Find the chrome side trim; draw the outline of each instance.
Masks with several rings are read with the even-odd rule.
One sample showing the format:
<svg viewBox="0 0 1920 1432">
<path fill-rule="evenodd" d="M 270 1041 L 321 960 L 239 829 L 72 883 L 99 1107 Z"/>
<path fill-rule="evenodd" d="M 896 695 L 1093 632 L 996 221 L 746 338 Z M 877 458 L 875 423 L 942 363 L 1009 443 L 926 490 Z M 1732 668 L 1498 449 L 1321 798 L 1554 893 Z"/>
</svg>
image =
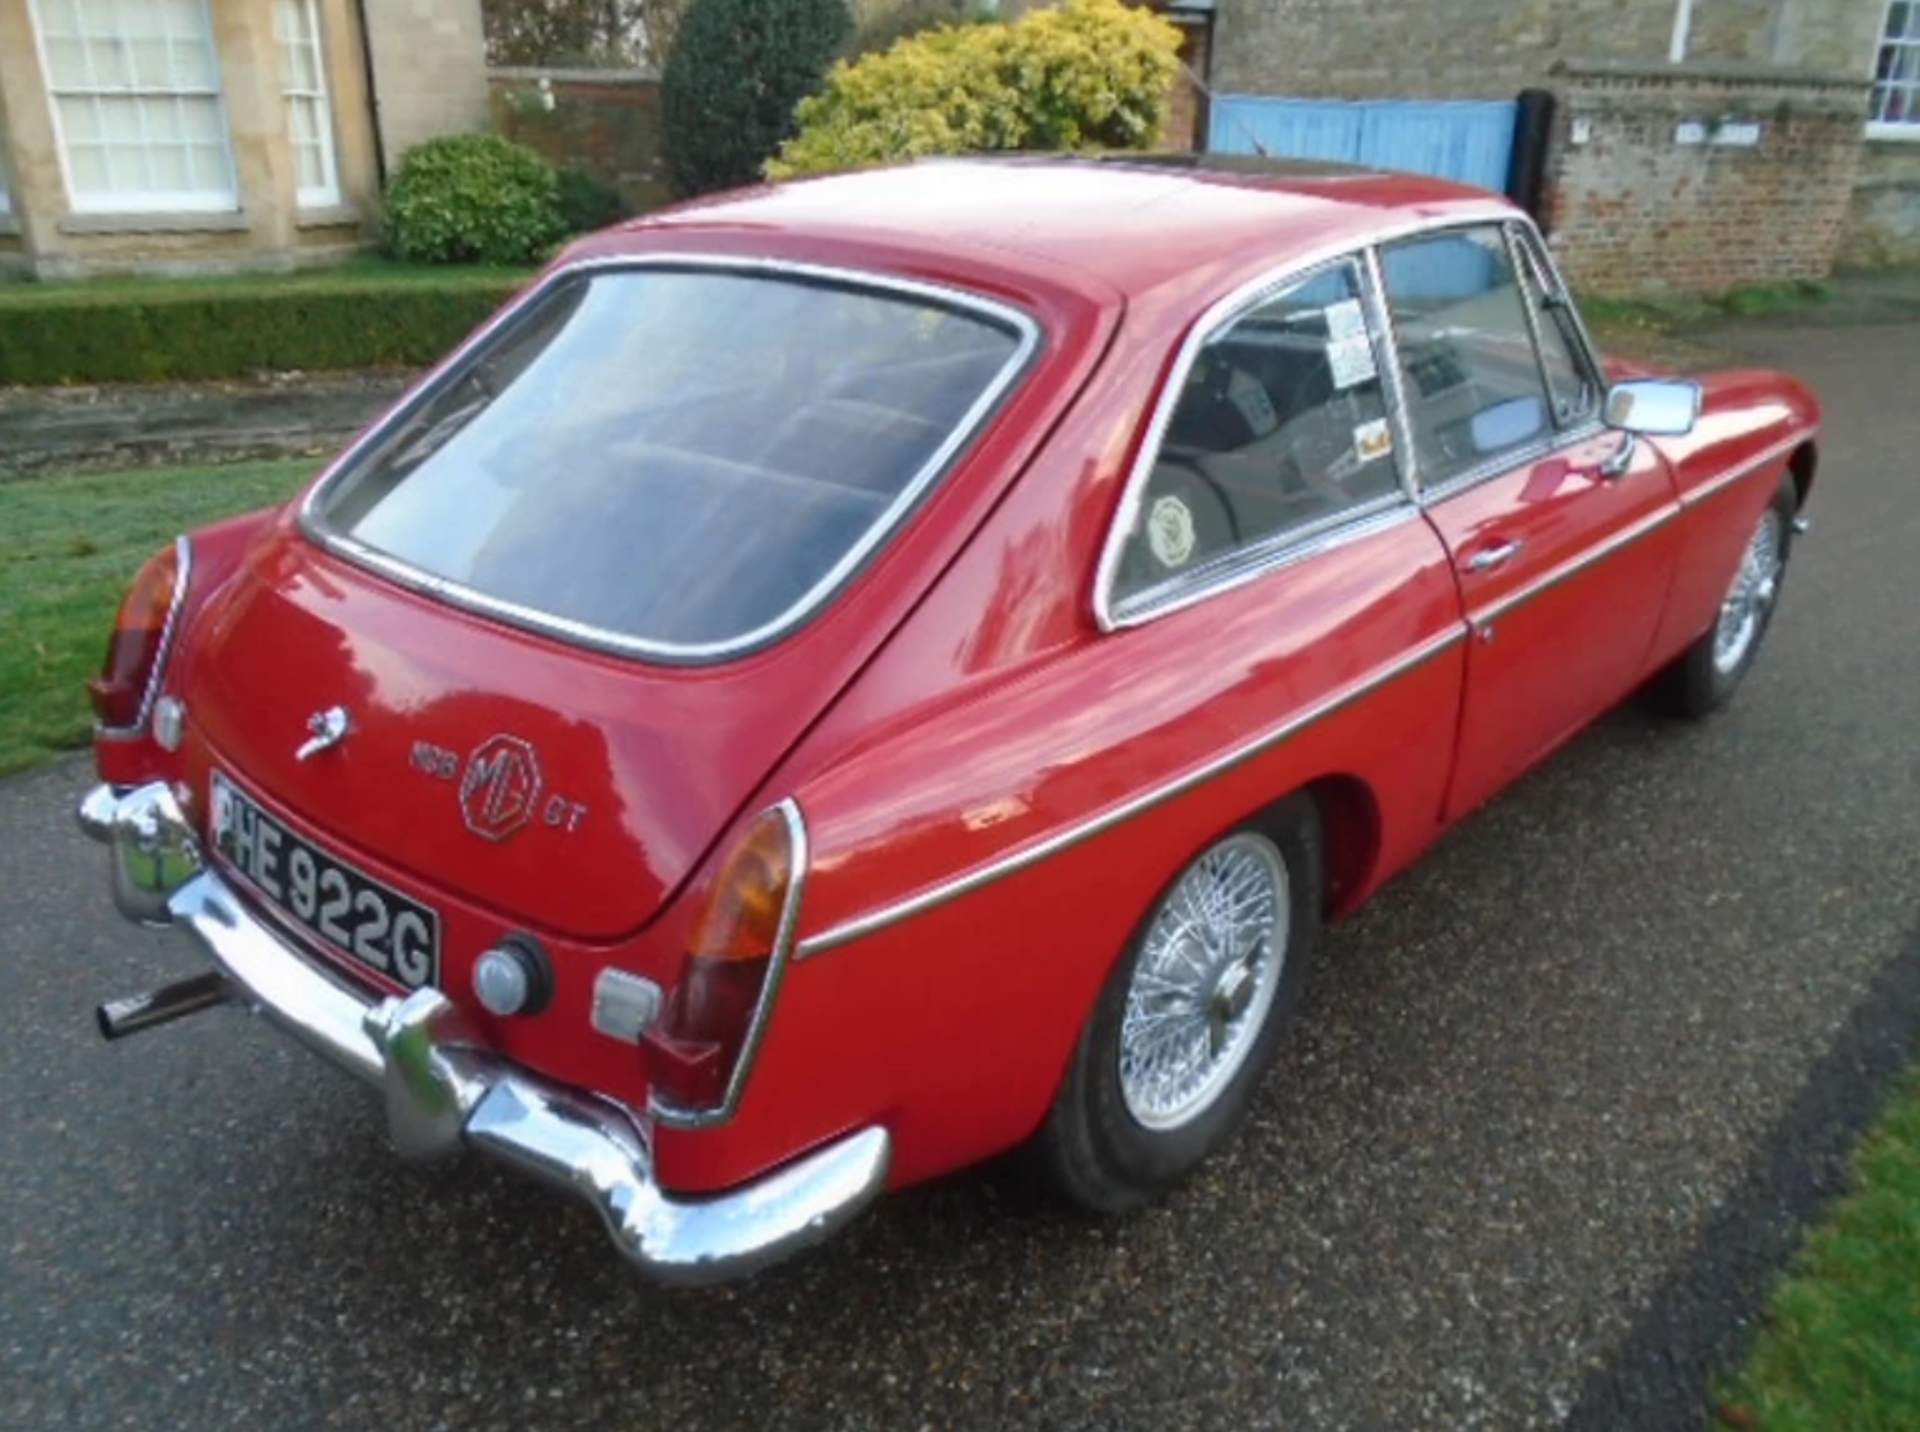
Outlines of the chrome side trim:
<svg viewBox="0 0 1920 1432">
<path fill-rule="evenodd" d="M 814 614 L 895 532 L 1024 374 L 1042 342 L 1040 324 L 1024 311 L 972 291 L 865 270 L 781 260 L 745 258 L 674 251 L 576 261 L 559 266 L 522 293 L 464 343 L 429 380 L 352 444 L 308 492 L 297 513 L 301 529 L 315 542 L 347 560 L 449 604 L 611 654 L 682 664 L 711 663 L 770 644 Z M 320 509 L 325 498 L 359 469 L 420 408 L 463 375 L 478 350 L 563 283 L 598 273 L 661 267 L 759 275 L 801 282 L 827 283 L 914 298 L 926 303 L 963 310 L 1012 330 L 1018 338 L 1014 352 L 936 450 L 859 540 L 790 609 L 751 631 L 721 642 L 679 643 L 650 640 L 557 616 L 485 593 L 417 567 L 329 528 Z"/>
<path fill-rule="evenodd" d="M 192 544 L 184 534 L 174 538 L 177 570 L 175 587 L 163 627 L 159 647 L 135 720 L 126 727 L 110 727 L 96 721 L 93 729 L 95 739 L 114 742 L 139 740 L 146 736 L 153 706 L 164 680 L 166 668 L 170 659 L 180 617 L 192 577 Z"/>
<path fill-rule="evenodd" d="M 1194 769 L 1139 794 L 1099 814 L 961 875 L 800 940 L 796 958 L 806 959 L 930 910 L 1038 863 L 1203 784 L 1362 699 L 1465 639 L 1465 625 L 1454 625 L 1342 687 L 1268 731 L 1250 739 Z"/>
<path fill-rule="evenodd" d="M 663 1283 L 696 1286 L 746 1276 L 833 1236 L 883 1191 L 891 1159 L 891 1137 L 883 1126 L 862 1127 L 736 1190 L 709 1197 L 684 1198 L 661 1188 L 655 1178 L 647 1126 L 621 1105 L 527 1071 L 478 1043 L 445 996 L 433 989 L 418 989 L 404 999 L 364 996 L 323 976 L 251 914 L 219 876 L 208 871 L 177 890 L 172 901 L 173 917 L 199 940 L 244 1000 L 295 1039 L 384 1092 L 395 1147 L 411 1157 L 436 1157 L 468 1147 L 541 1180 L 593 1207 L 620 1251 L 646 1276 Z"/>
<path fill-rule="evenodd" d="M 1681 511 L 1677 506 L 1667 506 L 1653 511 L 1632 524 L 1618 530 L 1601 543 L 1581 552 L 1482 608 L 1468 608 L 1467 614 L 1470 621 L 1483 622 L 1494 620 L 1569 579 L 1616 552 L 1674 521 Z"/>
<path fill-rule="evenodd" d="M 1741 460 L 1714 477 L 1698 484 L 1681 495 L 1679 504 L 1683 510 L 1696 505 L 1787 455 L 1809 440 L 1809 435 L 1802 433 L 1781 440 L 1754 457 Z"/>
<path fill-rule="evenodd" d="M 1349 240 L 1312 249 L 1245 282 L 1212 304 L 1187 332 L 1155 400 L 1106 535 L 1094 577 L 1091 606 L 1099 630 L 1111 632 L 1126 624 L 1116 616 L 1113 588 L 1126 541 L 1135 524 L 1144 489 L 1158 456 L 1167 428 L 1200 349 L 1223 328 L 1267 298 L 1318 270 L 1346 260 L 1363 268 L 1361 255 L 1381 243 L 1451 228 L 1512 220 L 1517 211 L 1507 204 L 1491 201 L 1461 208 L 1442 217 L 1424 217 L 1384 228 L 1361 243 Z M 1135 624 L 1156 613 L 1136 613 Z"/>
<path fill-rule="evenodd" d="M 790 845 L 793 874 L 777 931 L 768 973 L 722 1103 L 713 1110 L 687 1111 L 649 1099 L 649 1112 L 664 1126 L 686 1129 L 707 1128 L 730 1120 L 735 1114 L 757 1056 L 795 946 L 795 936 L 804 895 L 810 853 L 806 824 L 797 802 L 789 797 L 773 808 L 786 822 Z"/>
</svg>

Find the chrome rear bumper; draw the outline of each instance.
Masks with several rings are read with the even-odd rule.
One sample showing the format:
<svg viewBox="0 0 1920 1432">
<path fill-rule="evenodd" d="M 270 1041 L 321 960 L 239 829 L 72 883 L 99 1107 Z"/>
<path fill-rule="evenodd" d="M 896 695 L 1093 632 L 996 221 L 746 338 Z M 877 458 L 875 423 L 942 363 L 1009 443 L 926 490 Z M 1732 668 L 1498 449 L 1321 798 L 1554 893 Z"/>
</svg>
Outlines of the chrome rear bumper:
<svg viewBox="0 0 1920 1432">
<path fill-rule="evenodd" d="M 487 1048 L 471 1033 L 457 1008 L 435 989 L 375 1000 L 329 977 L 252 914 L 220 875 L 200 867 L 198 850 L 164 787 L 148 786 L 119 797 L 104 788 L 89 794 L 79 811 L 83 830 L 115 847 L 116 888 L 123 911 L 145 923 L 179 923 L 197 939 L 240 999 L 315 1052 L 383 1091 L 395 1148 L 408 1157 L 427 1158 L 470 1147 L 571 1193 L 595 1208 L 621 1252 L 649 1276 L 666 1283 L 697 1285 L 742 1277 L 829 1238 L 871 1202 L 884 1187 L 892 1146 L 884 1127 L 861 1129 L 741 1189 L 713 1197 L 679 1198 L 654 1181 L 647 1127 L 622 1105 L 531 1073 Z"/>
</svg>

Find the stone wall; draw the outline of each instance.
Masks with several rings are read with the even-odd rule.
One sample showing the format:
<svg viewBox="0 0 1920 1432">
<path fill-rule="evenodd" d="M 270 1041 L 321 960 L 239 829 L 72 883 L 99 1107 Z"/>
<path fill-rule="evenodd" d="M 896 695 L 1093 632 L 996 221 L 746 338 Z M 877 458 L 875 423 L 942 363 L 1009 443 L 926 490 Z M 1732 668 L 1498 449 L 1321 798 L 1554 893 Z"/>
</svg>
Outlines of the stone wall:
<svg viewBox="0 0 1920 1432">
<path fill-rule="evenodd" d="M 376 115 L 382 154 L 391 174 L 407 150 L 427 140 L 449 134 L 485 130 L 490 122 L 484 41 L 479 0 L 373 0 L 363 6 L 377 106 Z"/>
<path fill-rule="evenodd" d="M 1920 141 L 1868 140 L 1860 157 L 1858 177 L 1853 197 L 1848 235 L 1840 256 L 1841 265 L 1849 267 L 1878 267 L 1896 264 L 1920 264 Z"/>
<path fill-rule="evenodd" d="M 1844 237 L 1860 154 L 1866 83 L 1742 66 L 1637 67 L 1612 64 L 1567 64 L 1550 81 L 1559 98 L 1548 180 L 1547 224 L 1554 247 L 1575 286 L 1598 292 L 1722 291 L 1743 285 L 1821 278 L 1830 273 Z"/>
<path fill-rule="evenodd" d="M 500 68 L 488 73 L 494 124 L 500 133 L 535 150 L 556 165 L 579 167 L 617 190 L 629 212 L 639 213 L 670 203 L 672 196 L 663 145 L 658 78 L 653 72 Z"/>
<path fill-rule="evenodd" d="M 1556 61 L 1595 55 L 1626 63 L 1665 63 L 1671 42 L 1676 0 L 1463 0 L 1363 9 L 1349 0 L 1218 0 L 1212 84 L 1218 91 L 1309 98 L 1418 98 L 1505 99 L 1542 84 Z M 1885 0 L 1698 0 L 1687 55 L 1696 62 L 1752 62 L 1867 76 L 1886 9 Z"/>
</svg>

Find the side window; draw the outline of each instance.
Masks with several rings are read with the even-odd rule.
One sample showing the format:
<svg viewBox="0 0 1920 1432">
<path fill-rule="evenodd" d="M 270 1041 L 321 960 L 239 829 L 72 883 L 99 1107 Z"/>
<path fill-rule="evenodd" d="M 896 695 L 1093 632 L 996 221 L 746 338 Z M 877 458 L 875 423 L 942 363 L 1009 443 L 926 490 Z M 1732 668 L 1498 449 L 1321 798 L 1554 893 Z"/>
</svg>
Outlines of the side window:
<svg viewBox="0 0 1920 1432">
<path fill-rule="evenodd" d="M 1523 279 L 1537 320 L 1540 354 L 1556 424 L 1565 428 L 1593 416 L 1599 404 L 1599 391 L 1584 357 L 1568 295 L 1526 235 L 1515 232 L 1514 239 L 1521 254 Z"/>
<path fill-rule="evenodd" d="M 1116 575 L 1114 597 L 1120 602 L 1193 569 L 1249 549 L 1277 545 L 1397 496 L 1400 489 L 1375 349 L 1367 327 L 1357 266 L 1345 261 L 1264 299 L 1205 342 L 1197 354 L 1166 428 Z"/>
<path fill-rule="evenodd" d="M 1386 247 L 1382 253 L 1386 292 L 1395 327 L 1407 407 L 1422 479 L 1430 488 L 1540 440 L 1552 432 L 1546 387 L 1530 330 L 1528 311 L 1500 228 L 1490 227 L 1447 232 Z"/>
</svg>

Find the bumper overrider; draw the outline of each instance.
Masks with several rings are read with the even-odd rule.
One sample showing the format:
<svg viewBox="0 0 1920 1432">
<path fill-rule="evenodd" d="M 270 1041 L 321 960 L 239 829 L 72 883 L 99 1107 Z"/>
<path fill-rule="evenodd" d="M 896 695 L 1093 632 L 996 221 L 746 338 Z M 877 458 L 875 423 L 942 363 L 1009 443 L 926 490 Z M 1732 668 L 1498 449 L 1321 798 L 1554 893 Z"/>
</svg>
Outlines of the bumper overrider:
<svg viewBox="0 0 1920 1432">
<path fill-rule="evenodd" d="M 250 912 L 230 885 L 205 864 L 189 822 L 166 784 L 154 783 L 120 794 L 103 785 L 86 795 L 77 813 L 83 831 L 112 849 L 114 898 L 121 912 L 140 924 L 184 926 L 211 958 L 214 971 L 160 991 L 100 1008 L 101 1028 L 114 1037 L 219 1003 L 242 1002 L 320 1055 L 383 1091 L 392 1141 L 403 1156 L 425 1159 L 471 1148 L 574 1194 L 596 1210 L 621 1251 L 648 1276 L 670 1284 L 701 1284 L 742 1277 L 832 1236 L 878 1195 L 885 1182 L 892 1145 L 884 1127 L 861 1129 L 737 1190 L 710 1197 L 676 1197 L 654 1182 L 647 1123 L 623 1105 L 532 1073 L 485 1046 L 439 990 L 421 988 L 404 997 L 371 997 L 336 981 Z"/>
</svg>

